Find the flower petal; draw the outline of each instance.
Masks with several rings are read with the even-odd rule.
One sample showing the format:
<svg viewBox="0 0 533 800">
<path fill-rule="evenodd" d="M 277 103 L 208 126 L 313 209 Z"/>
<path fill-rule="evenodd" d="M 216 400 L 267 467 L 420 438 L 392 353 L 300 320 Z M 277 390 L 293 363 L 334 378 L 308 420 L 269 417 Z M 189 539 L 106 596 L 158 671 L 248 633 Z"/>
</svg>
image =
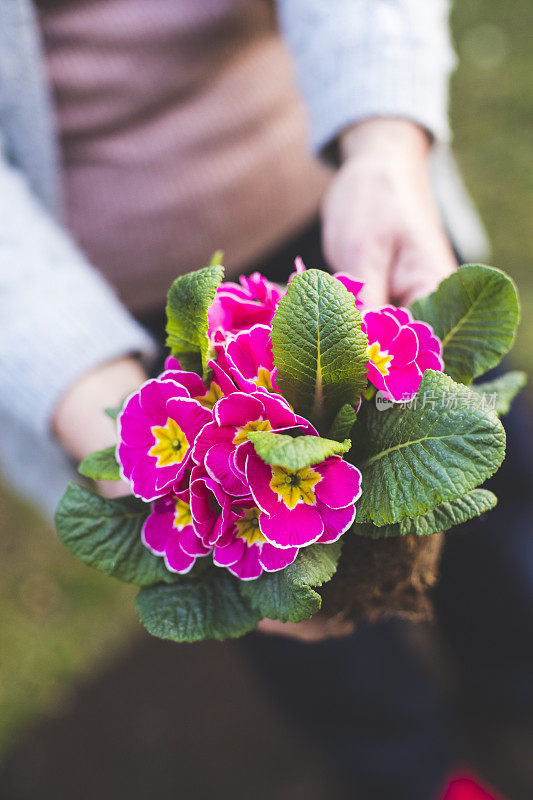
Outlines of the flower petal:
<svg viewBox="0 0 533 800">
<path fill-rule="evenodd" d="M 361 494 L 361 473 L 356 467 L 334 456 L 317 465 L 312 468 L 322 476 L 322 480 L 317 483 L 314 488 L 317 497 L 326 506 L 333 509 L 343 508 L 355 502 Z"/>
<path fill-rule="evenodd" d="M 324 525 L 324 532 L 317 542 L 327 544 L 338 540 L 351 526 L 356 516 L 356 509 L 354 505 L 340 509 L 331 509 L 323 506 L 320 511 Z"/>
<path fill-rule="evenodd" d="M 186 390 L 188 396 L 195 397 L 204 394 L 206 390 L 204 383 L 200 377 L 200 376 L 195 373 L 181 370 L 166 370 L 159 375 L 159 380 L 171 380 Z"/>
<path fill-rule="evenodd" d="M 211 548 L 204 545 L 201 540 L 196 534 L 192 525 L 188 525 L 179 532 L 179 542 L 181 547 L 185 553 L 191 556 L 203 556 L 207 555 L 211 552 Z"/>
<path fill-rule="evenodd" d="M 359 298 L 359 295 L 364 286 L 363 282 L 355 280 L 352 276 L 344 272 L 339 272 L 334 274 L 334 277 L 342 283 L 349 293 L 353 295 L 355 301 L 355 305 L 357 309 L 363 308 L 364 304 Z"/>
<path fill-rule="evenodd" d="M 415 332 L 409 327 L 403 327 L 400 331 L 393 345 L 394 361 L 393 368 L 403 368 L 415 360 L 418 354 L 418 339 Z"/>
<path fill-rule="evenodd" d="M 232 442 L 236 434 L 236 427 L 226 427 L 220 428 L 214 420 L 206 424 L 196 439 L 192 454 L 193 461 L 198 465 L 203 465 L 208 450 L 215 444 L 228 444 Z"/>
<path fill-rule="evenodd" d="M 380 392 L 386 393 L 387 391 L 384 376 L 382 373 L 372 361 L 367 362 L 367 378 Z"/>
<path fill-rule="evenodd" d="M 369 345 L 378 342 L 380 345 L 380 349 L 387 349 L 390 342 L 394 341 L 400 330 L 400 325 L 398 321 L 388 313 L 380 311 L 368 311 L 363 315 L 364 331 L 367 333 Z"/>
<path fill-rule="evenodd" d="M 184 574 L 190 571 L 195 562 L 195 557 L 187 554 L 181 547 L 178 537 L 174 537 L 167 542 L 167 547 L 165 553 L 165 564 L 169 570 L 180 574 Z"/>
<path fill-rule="evenodd" d="M 141 407 L 143 411 L 151 420 L 151 424 L 162 424 L 166 423 L 167 417 L 166 403 L 170 398 L 183 397 L 188 397 L 188 392 L 186 388 L 171 380 L 152 379 L 146 382 L 142 387 L 139 393 Z"/>
<path fill-rule="evenodd" d="M 247 487 L 231 469 L 230 462 L 234 452 L 234 445 L 222 444 L 216 444 L 207 451 L 204 462 L 204 466 L 211 478 L 219 482 L 224 490 L 229 494 L 239 496 L 248 494 L 249 491 Z"/>
<path fill-rule="evenodd" d="M 197 401 L 191 398 L 180 398 L 168 399 L 166 406 L 168 415 L 173 418 L 184 432 L 187 438 L 190 448 L 194 444 L 194 440 L 202 428 L 213 419 L 211 411 L 204 407 Z"/>
<path fill-rule="evenodd" d="M 164 366 L 164 370 L 181 370 L 181 365 L 178 359 L 174 358 L 174 357 L 170 355 L 165 359 Z"/>
<path fill-rule="evenodd" d="M 262 568 L 259 559 L 259 548 L 256 544 L 245 548 L 242 558 L 234 564 L 227 567 L 229 571 L 241 580 L 252 580 L 258 578 L 262 573 Z"/>
<path fill-rule="evenodd" d="M 283 548 L 275 547 L 267 542 L 261 545 L 259 557 L 259 561 L 266 572 L 273 572 L 281 570 L 293 563 L 297 556 L 299 551 L 298 547 L 288 548 Z"/>
<path fill-rule="evenodd" d="M 386 305 L 381 308 L 381 311 L 384 311 L 395 318 L 401 325 L 405 325 L 412 322 L 413 318 L 411 312 L 407 308 L 392 306 L 394 305 Z"/>
<path fill-rule="evenodd" d="M 262 534 L 271 544 L 281 548 L 301 547 L 317 542 L 324 530 L 324 525 L 316 508 L 302 504 L 297 505 L 294 509 L 290 510 L 280 502 L 278 512 L 272 516 L 262 513 L 259 517 L 259 523 Z"/>
<path fill-rule="evenodd" d="M 245 541 L 241 538 L 234 536 L 230 544 L 226 546 L 222 547 L 216 544 L 213 553 L 213 561 L 216 566 L 227 566 L 235 564 L 243 557 L 246 547 Z"/>
<path fill-rule="evenodd" d="M 251 493 L 258 507 L 267 514 L 276 513 L 281 506 L 285 507 L 283 503 L 279 501 L 278 496 L 269 486 L 272 476 L 272 469 L 254 453 L 248 455 L 245 468 L 247 485 L 248 483 Z"/>
<path fill-rule="evenodd" d="M 392 370 L 389 375 L 385 376 L 385 385 L 393 400 L 398 401 L 405 401 L 414 397 L 420 385 L 422 374 L 416 363 L 412 363 L 403 368 Z"/>
<path fill-rule="evenodd" d="M 426 350 L 419 354 L 417 358 L 417 365 L 423 374 L 426 369 L 430 369 L 438 371 L 443 371 L 444 367 L 444 363 L 440 355 L 429 350 Z"/>
<path fill-rule="evenodd" d="M 173 509 L 164 513 L 159 513 L 153 508 L 152 512 L 147 518 L 143 525 L 141 533 L 141 539 L 144 545 L 153 553 L 157 555 L 163 555 L 165 551 L 168 540 L 172 532 L 172 524 L 174 516 Z"/>
<path fill-rule="evenodd" d="M 434 334 L 432 327 L 427 323 L 420 321 L 413 321 L 409 326 L 417 335 L 419 342 L 419 351 L 430 350 L 440 355 L 442 348 L 440 340 Z"/>
<path fill-rule="evenodd" d="M 227 395 L 237 391 L 237 389 L 233 381 L 221 364 L 214 361 L 209 361 L 208 366 L 213 370 L 213 381 L 218 384 L 223 394 Z"/>
<path fill-rule="evenodd" d="M 273 430 L 284 430 L 293 427 L 297 425 L 297 419 L 295 414 L 286 400 L 280 395 L 256 392 L 253 396 L 261 401 L 264 408 L 263 416 L 269 420 Z"/>
<path fill-rule="evenodd" d="M 200 477 L 191 481 L 190 490 L 190 502 L 194 531 L 201 539 L 204 545 L 209 547 L 219 540 L 228 525 L 230 512 L 230 499 L 216 482 L 209 477 Z"/>
<path fill-rule="evenodd" d="M 264 407 L 260 400 L 245 393 L 241 392 L 236 392 L 219 400 L 214 409 L 215 419 L 219 426 L 244 426 L 248 421 L 258 419 L 264 411 Z"/>
</svg>

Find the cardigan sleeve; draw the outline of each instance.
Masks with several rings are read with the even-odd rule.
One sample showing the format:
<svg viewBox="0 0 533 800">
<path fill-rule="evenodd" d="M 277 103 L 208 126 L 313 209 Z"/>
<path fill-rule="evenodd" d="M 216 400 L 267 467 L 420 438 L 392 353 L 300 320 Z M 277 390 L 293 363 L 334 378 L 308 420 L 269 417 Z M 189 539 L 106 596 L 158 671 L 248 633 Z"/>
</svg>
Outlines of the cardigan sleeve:
<svg viewBox="0 0 533 800">
<path fill-rule="evenodd" d="M 120 303 L 114 292 L 95 269 L 91 267 L 67 235 L 37 201 L 20 172 L 3 159 L 0 151 L 0 413 L 20 421 L 32 436 L 50 437 L 50 423 L 54 408 L 61 394 L 79 375 L 108 360 L 128 353 L 137 353 L 149 360 L 155 354 L 156 348 L 150 337 Z"/>
<path fill-rule="evenodd" d="M 455 56 L 450 40 L 448 20 L 449 0 L 299 0 L 277 0 L 280 27 L 295 60 L 297 76 L 310 116 L 312 145 L 315 152 L 323 153 L 344 128 L 362 119 L 374 116 L 393 116 L 411 119 L 426 129 L 436 141 L 446 142 L 450 136 L 447 113 L 449 76 L 455 64 Z"/>
</svg>

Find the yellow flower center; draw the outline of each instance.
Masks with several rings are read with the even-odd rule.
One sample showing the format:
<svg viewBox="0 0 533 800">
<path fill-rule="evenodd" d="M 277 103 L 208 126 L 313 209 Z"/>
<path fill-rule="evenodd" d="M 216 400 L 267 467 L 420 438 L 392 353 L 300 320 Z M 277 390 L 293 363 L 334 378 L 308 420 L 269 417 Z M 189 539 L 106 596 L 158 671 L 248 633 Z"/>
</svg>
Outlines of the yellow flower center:
<svg viewBox="0 0 533 800">
<path fill-rule="evenodd" d="M 315 484 L 322 480 L 320 474 L 315 471 L 310 467 L 306 467 L 296 471 L 290 470 L 284 467 L 271 466 L 272 476 L 269 486 L 289 509 L 294 509 L 297 504 L 301 502 L 309 505 L 316 505 L 316 498 L 314 488 Z"/>
<path fill-rule="evenodd" d="M 224 396 L 224 395 L 219 385 L 213 381 L 212 381 L 209 388 L 205 394 L 198 396 L 194 398 L 203 406 L 207 408 L 212 409 L 215 404 L 218 400 Z"/>
<path fill-rule="evenodd" d="M 376 342 L 368 347 L 367 353 L 368 357 L 375 365 L 382 375 L 389 375 L 389 370 L 388 366 L 393 356 L 388 354 L 385 350 L 380 350 L 379 344 Z"/>
<path fill-rule="evenodd" d="M 271 423 L 267 420 L 259 419 L 247 422 L 245 426 L 238 427 L 236 435 L 233 440 L 233 444 L 238 445 L 248 440 L 248 435 L 250 432 L 261 431 L 272 431 Z"/>
<path fill-rule="evenodd" d="M 189 445 L 188 441 L 184 433 L 175 421 L 169 417 L 165 426 L 153 426 L 151 430 L 154 436 L 155 443 L 149 452 L 150 456 L 157 457 L 157 467 L 162 467 L 180 463 L 186 457 Z"/>
<path fill-rule="evenodd" d="M 266 368 L 261 366 L 258 370 L 258 375 L 253 381 L 257 387 L 265 388 L 269 392 L 274 392 L 272 385 L 271 374 Z"/>
<path fill-rule="evenodd" d="M 192 524 L 192 517 L 190 507 L 190 505 L 181 499 L 177 499 L 175 503 L 175 512 L 173 526 L 179 530 L 180 530 Z"/>
<path fill-rule="evenodd" d="M 267 541 L 260 531 L 259 520 L 260 510 L 256 507 L 246 510 L 244 516 L 236 521 L 235 525 L 237 529 L 237 536 L 246 540 L 249 546 L 257 543 Z"/>
</svg>

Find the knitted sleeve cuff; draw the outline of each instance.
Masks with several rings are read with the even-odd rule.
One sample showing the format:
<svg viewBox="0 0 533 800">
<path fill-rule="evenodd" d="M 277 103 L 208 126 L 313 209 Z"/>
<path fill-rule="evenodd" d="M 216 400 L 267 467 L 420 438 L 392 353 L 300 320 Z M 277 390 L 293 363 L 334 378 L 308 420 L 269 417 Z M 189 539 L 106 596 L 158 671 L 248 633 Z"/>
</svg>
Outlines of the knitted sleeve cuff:
<svg viewBox="0 0 533 800">
<path fill-rule="evenodd" d="M 344 128 L 362 119 L 374 116 L 391 116 L 408 118 L 420 124 L 437 140 L 445 143 L 450 135 L 447 113 L 449 75 L 455 63 L 455 57 L 450 43 L 447 18 L 449 4 L 444 0 L 336 0 L 335 5 L 326 0 L 278 0 L 281 27 L 294 57 L 297 75 L 310 116 L 312 145 L 315 152 L 322 153 Z"/>
</svg>

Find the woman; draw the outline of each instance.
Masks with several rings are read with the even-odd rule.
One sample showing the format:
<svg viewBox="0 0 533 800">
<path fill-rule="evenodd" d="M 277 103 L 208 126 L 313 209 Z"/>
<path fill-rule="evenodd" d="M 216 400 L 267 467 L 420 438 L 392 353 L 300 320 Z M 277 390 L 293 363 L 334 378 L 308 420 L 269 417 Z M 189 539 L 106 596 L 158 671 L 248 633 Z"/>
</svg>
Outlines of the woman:
<svg viewBox="0 0 533 800">
<path fill-rule="evenodd" d="M 8 481 L 52 510 L 69 475 L 67 456 L 76 459 L 113 441 L 114 429 L 100 409 L 117 403 L 144 378 L 154 352 L 153 343 L 134 319 L 162 307 L 166 290 L 176 274 L 204 264 L 214 249 L 224 248 L 229 276 L 245 270 L 284 244 L 292 257 L 298 252 L 289 244 L 315 221 L 321 204 L 325 253 L 331 269 L 348 271 L 367 281 L 366 302 L 372 305 L 392 299 L 404 302 L 430 290 L 455 266 L 428 178 L 431 147 L 447 141 L 447 79 L 453 65 L 444 0 L 381 0 L 280 0 L 277 9 L 283 35 L 293 57 L 307 106 L 302 105 L 275 16 L 276 7 L 265 0 L 156 0 L 39 0 L 33 9 L 29 0 L 4 0 L 0 5 L 0 236 L 2 351 L 0 362 L 0 457 Z M 341 164 L 334 173 L 309 154 L 307 111 L 313 152 Z M 33 458 L 25 458 L 27 439 L 33 441 Z"/>
<path fill-rule="evenodd" d="M 114 442 L 114 427 L 101 410 L 118 403 L 146 378 L 156 348 L 140 322 L 160 313 L 169 284 L 177 274 L 205 264 L 214 249 L 224 248 L 229 278 L 264 261 L 271 270 L 291 269 L 291 258 L 299 254 L 321 263 L 316 221 L 320 212 L 324 252 L 331 269 L 350 272 L 366 282 L 366 304 L 375 305 L 391 300 L 405 303 L 432 290 L 456 265 L 438 210 L 430 178 L 430 153 L 448 142 L 447 83 L 454 59 L 448 36 L 446 0 L 251 0 L 36 0 L 2 0 L 0 7 L 0 316 L 2 323 L 0 370 L 0 453 L 6 478 L 52 510 L 66 484 L 71 462 Z M 302 638 L 316 638 L 331 632 L 327 622 L 297 629 Z M 469 212 L 463 201 L 452 198 L 447 219 L 462 201 L 461 219 Z M 293 77 L 293 63 L 304 102 Z"/>
</svg>

